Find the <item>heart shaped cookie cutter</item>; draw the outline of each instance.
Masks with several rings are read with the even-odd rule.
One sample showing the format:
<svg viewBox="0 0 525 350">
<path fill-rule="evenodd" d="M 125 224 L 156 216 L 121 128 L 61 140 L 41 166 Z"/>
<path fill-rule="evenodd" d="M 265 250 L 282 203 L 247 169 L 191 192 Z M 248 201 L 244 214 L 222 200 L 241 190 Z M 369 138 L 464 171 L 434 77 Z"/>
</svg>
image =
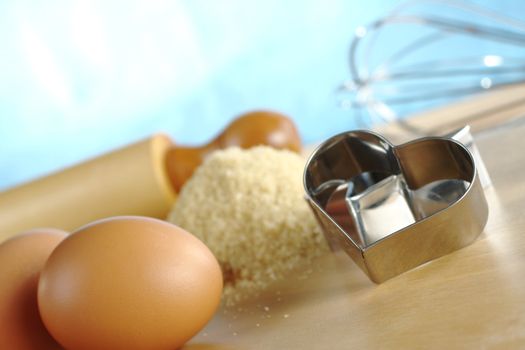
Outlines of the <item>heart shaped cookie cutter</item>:
<svg viewBox="0 0 525 350">
<path fill-rule="evenodd" d="M 424 263 L 471 244 L 483 230 L 488 217 L 488 207 L 473 156 L 463 144 L 450 138 L 440 137 L 428 137 L 395 146 L 375 132 L 357 130 L 336 135 L 327 140 L 316 149 L 307 162 L 304 174 L 304 184 L 307 200 L 316 216 L 331 247 L 341 247 L 368 276 L 373 282 L 380 283 Z"/>
</svg>

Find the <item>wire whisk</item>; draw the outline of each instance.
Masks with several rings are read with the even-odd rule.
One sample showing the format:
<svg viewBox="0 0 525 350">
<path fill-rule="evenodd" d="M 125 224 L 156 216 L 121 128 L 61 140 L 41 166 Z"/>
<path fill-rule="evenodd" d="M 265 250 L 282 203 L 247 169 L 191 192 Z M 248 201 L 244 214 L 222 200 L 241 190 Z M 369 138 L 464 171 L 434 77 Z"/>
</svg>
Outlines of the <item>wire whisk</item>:
<svg viewBox="0 0 525 350">
<path fill-rule="evenodd" d="M 386 16 L 368 25 L 357 28 L 350 46 L 349 59 L 351 79 L 340 87 L 342 108 L 354 109 L 361 123 L 397 122 L 411 132 L 422 134 L 403 117 L 477 94 L 503 87 L 519 84 L 525 81 L 525 21 L 498 12 L 469 2 L 456 0 L 418 0 L 403 3 Z"/>
</svg>

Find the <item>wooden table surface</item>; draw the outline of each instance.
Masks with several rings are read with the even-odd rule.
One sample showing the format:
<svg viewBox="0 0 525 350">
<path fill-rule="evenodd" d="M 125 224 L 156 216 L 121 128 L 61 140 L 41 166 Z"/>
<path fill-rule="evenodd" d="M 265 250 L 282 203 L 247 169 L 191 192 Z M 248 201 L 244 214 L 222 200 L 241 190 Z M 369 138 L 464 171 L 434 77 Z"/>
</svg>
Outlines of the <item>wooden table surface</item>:
<svg viewBox="0 0 525 350">
<path fill-rule="evenodd" d="M 188 350 L 251 349 L 458 349 L 525 349 L 525 123 L 518 119 L 504 127 L 494 126 L 521 116 L 525 109 L 518 104 L 518 108 L 483 118 L 480 126 L 475 119 L 476 141 L 493 181 L 493 186 L 485 191 L 489 207 L 489 219 L 484 232 L 472 245 L 424 265 L 379 285 L 373 283 L 344 255 L 330 253 L 318 260 L 314 266 L 306 266 L 290 275 L 289 279 L 273 286 L 262 295 L 247 301 L 234 308 L 221 308 L 208 326 L 184 348 Z M 436 131 L 465 122 L 464 111 L 484 110 L 512 96 L 516 101 L 525 96 L 525 90 L 517 89 L 512 94 L 498 93 L 415 118 L 413 122 L 423 128 Z M 384 133 L 400 140 L 409 137 L 393 127 L 386 127 Z"/>
</svg>

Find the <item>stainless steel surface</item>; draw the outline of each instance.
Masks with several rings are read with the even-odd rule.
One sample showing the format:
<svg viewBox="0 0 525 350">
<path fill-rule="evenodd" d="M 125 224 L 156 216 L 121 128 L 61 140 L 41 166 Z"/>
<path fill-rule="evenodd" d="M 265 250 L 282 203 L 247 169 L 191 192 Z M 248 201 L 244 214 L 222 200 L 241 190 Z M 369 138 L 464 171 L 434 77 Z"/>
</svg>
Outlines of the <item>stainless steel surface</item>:
<svg viewBox="0 0 525 350">
<path fill-rule="evenodd" d="M 395 146 L 376 133 L 365 131 L 353 131 L 334 136 L 321 145 L 310 158 L 305 169 L 304 182 L 308 200 L 318 219 L 328 240 L 333 248 L 342 247 L 372 280 L 379 283 L 416 266 L 470 244 L 481 232 L 487 220 L 488 209 L 472 155 L 460 142 L 447 138 L 429 137 Z"/>
<path fill-rule="evenodd" d="M 443 136 L 451 138 L 460 142 L 469 150 L 474 159 L 480 180 L 484 189 L 491 185 L 491 180 L 488 172 L 473 137 L 471 133 L 470 127 L 468 125 Z"/>
</svg>

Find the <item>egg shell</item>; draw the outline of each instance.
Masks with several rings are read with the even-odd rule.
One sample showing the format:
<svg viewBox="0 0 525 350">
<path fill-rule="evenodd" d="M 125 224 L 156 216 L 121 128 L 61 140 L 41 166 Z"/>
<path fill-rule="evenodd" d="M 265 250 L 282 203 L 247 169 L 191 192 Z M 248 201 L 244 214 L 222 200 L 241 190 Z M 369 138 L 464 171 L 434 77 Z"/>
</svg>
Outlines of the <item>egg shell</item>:
<svg viewBox="0 0 525 350">
<path fill-rule="evenodd" d="M 181 346 L 198 332 L 212 317 L 219 303 L 222 290 L 222 275 L 218 262 L 208 248 L 197 238 L 176 226 L 160 220 L 142 217 L 115 217 L 94 222 L 74 232 L 55 249 L 42 272 L 38 292 L 38 302 L 43 321 L 50 332 L 65 348 L 78 350 L 85 349 L 129 349 L 175 349 Z"/>
<path fill-rule="evenodd" d="M 50 335 L 45 328 L 40 317 L 37 304 L 37 289 L 39 275 L 47 259 L 55 247 L 63 240 L 67 233 L 63 231 L 54 229 L 35 229 L 16 236 L 0 244 L 0 349 L 27 350 L 39 349 L 39 350 L 62 349 L 59 345 Z"/>
</svg>

